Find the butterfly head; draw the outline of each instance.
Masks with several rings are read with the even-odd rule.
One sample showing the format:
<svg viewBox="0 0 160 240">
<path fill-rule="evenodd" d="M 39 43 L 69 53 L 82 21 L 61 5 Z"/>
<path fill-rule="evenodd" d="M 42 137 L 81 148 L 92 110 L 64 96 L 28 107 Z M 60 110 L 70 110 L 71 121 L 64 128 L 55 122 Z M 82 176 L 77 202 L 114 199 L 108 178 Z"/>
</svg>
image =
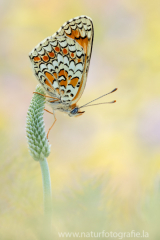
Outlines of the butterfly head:
<svg viewBox="0 0 160 240">
<path fill-rule="evenodd" d="M 76 117 L 82 115 L 84 112 L 85 111 L 81 112 L 80 112 L 78 107 L 75 107 L 67 114 L 71 117 Z"/>
</svg>

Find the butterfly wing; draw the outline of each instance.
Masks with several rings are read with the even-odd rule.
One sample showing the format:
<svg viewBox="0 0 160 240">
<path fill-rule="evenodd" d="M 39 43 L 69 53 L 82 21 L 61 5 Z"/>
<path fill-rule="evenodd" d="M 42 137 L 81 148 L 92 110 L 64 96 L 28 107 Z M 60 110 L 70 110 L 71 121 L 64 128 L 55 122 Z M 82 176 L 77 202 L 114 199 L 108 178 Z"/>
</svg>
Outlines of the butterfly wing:
<svg viewBox="0 0 160 240">
<path fill-rule="evenodd" d="M 33 49 L 29 55 L 32 64 L 33 70 L 38 80 L 49 95 L 58 98 L 62 102 L 69 105 L 75 104 L 79 99 L 83 93 L 86 81 L 90 60 L 92 50 L 93 36 L 93 25 L 91 19 L 85 16 L 81 16 L 70 20 L 70 21 L 65 23 L 59 30 L 59 31 L 52 36 L 45 39 Z"/>
<path fill-rule="evenodd" d="M 79 88 L 76 95 L 75 96 L 72 100 L 72 104 L 75 104 L 80 98 L 84 90 L 86 84 L 87 76 L 89 68 L 90 61 L 91 57 L 93 42 L 94 34 L 93 22 L 92 22 L 91 18 L 90 18 L 86 16 L 80 16 L 75 18 L 74 18 L 65 23 L 53 36 L 57 35 L 58 36 L 66 36 L 70 38 L 75 40 L 83 49 L 85 54 L 84 63 L 84 69 Z"/>
<path fill-rule="evenodd" d="M 74 98 L 78 91 L 84 69 L 84 58 L 85 56 L 83 48 L 74 40 L 65 36 L 52 36 L 47 38 L 38 45 L 33 50 L 29 55 L 33 68 L 33 70 L 38 80 L 49 95 L 58 98 L 63 102 L 70 104 L 73 98 Z"/>
</svg>

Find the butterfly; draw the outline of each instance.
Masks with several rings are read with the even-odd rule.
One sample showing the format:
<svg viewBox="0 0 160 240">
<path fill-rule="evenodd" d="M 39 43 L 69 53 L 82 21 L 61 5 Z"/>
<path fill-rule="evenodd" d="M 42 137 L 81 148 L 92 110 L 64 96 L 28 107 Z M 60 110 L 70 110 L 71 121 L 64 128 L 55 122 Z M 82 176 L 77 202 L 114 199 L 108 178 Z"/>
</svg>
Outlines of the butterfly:
<svg viewBox="0 0 160 240">
<path fill-rule="evenodd" d="M 93 23 L 91 18 L 83 15 L 72 19 L 63 24 L 61 28 L 55 33 L 52 36 L 48 37 L 41 42 L 29 53 L 29 57 L 31 61 L 34 73 L 36 77 L 42 86 L 45 91 L 49 96 L 46 96 L 46 103 L 52 107 L 54 115 L 54 110 L 58 110 L 67 113 L 71 117 L 80 116 L 85 112 L 80 110 L 83 106 L 92 106 L 88 105 L 90 102 L 80 107 L 77 106 L 77 103 L 81 96 L 85 88 L 88 73 L 92 51 L 94 32 Z M 115 88 L 112 92 L 116 90 Z M 92 100 L 94 101 L 98 99 Z"/>
</svg>

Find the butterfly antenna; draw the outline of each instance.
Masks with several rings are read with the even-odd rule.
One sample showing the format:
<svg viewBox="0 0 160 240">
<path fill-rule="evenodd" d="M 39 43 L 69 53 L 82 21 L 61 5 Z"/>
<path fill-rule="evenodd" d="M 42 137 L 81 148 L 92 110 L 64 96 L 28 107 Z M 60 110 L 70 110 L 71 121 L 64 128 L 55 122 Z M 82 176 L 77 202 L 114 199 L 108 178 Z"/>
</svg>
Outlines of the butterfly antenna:
<svg viewBox="0 0 160 240">
<path fill-rule="evenodd" d="M 110 92 L 103 95 L 95 99 L 80 107 L 79 108 L 85 107 L 89 104 L 103 97 L 116 91 L 118 88 L 116 88 L 114 89 Z M 115 100 L 111 102 L 106 102 L 109 103 L 114 103 L 115 101 Z M 97 105 L 99 104 L 91 104 L 93 105 L 88 105 L 90 106 Z M 102 104 L 106 104 L 104 103 L 99 103 Z"/>
<path fill-rule="evenodd" d="M 115 100 L 114 100 L 110 102 L 106 102 L 95 104 L 93 104 L 85 106 L 83 107 L 95 106 L 95 105 L 108 104 L 115 103 L 117 101 Z"/>
</svg>

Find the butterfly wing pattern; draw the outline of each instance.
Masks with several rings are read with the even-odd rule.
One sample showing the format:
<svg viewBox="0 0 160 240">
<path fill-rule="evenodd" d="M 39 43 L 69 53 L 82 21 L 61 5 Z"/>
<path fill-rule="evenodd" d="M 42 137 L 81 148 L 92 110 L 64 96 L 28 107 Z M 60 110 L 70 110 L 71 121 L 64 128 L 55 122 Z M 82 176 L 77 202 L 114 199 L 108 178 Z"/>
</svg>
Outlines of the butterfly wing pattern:
<svg viewBox="0 0 160 240">
<path fill-rule="evenodd" d="M 86 82 L 90 61 L 92 50 L 93 41 L 93 37 L 94 33 L 92 20 L 86 16 L 81 16 L 72 19 L 65 23 L 56 33 L 49 37 L 48 37 L 41 42 L 33 49 L 29 55 L 35 75 L 48 95 L 52 97 L 52 98 L 47 98 L 47 102 L 54 110 L 58 109 L 68 113 L 76 107 L 76 104 L 80 98 L 85 88 Z M 54 96 L 57 100 L 53 100 Z"/>
</svg>

